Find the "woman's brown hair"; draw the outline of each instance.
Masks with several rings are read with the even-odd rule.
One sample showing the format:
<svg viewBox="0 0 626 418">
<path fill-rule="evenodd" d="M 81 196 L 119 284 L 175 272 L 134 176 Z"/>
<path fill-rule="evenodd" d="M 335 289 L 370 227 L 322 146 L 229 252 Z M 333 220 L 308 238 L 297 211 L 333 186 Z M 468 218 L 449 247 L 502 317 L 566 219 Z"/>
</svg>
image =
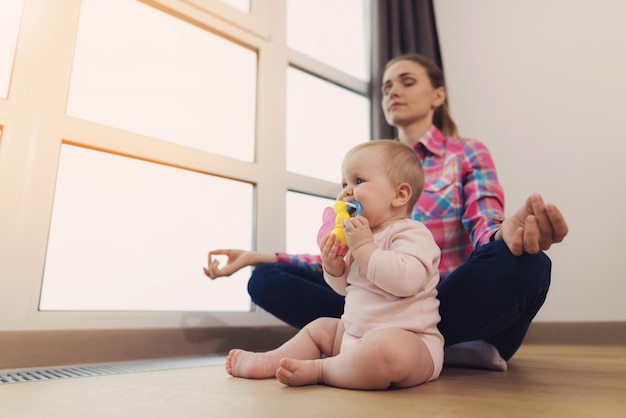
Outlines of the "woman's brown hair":
<svg viewBox="0 0 626 418">
<path fill-rule="evenodd" d="M 437 65 L 429 59 L 422 55 L 415 53 L 408 53 L 396 57 L 390 60 L 386 65 L 385 70 L 395 63 L 401 61 L 412 61 L 418 64 L 424 68 L 429 78 L 433 88 L 445 87 L 443 73 Z M 446 99 L 443 104 L 436 109 L 433 116 L 433 124 L 441 131 L 444 136 L 459 137 L 458 131 L 456 125 L 449 112 Z"/>
</svg>

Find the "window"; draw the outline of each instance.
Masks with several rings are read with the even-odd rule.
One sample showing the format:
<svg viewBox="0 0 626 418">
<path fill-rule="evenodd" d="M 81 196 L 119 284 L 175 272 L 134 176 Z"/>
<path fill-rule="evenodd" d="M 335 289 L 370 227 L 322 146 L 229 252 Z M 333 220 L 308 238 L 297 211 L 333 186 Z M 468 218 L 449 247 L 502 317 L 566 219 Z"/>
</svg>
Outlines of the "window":
<svg viewBox="0 0 626 418">
<path fill-rule="evenodd" d="M 67 145 L 62 150 L 58 174 L 40 306 L 42 310 L 206 311 L 249 311 L 251 303 L 246 291 L 248 269 L 227 280 L 210 281 L 202 272 L 201 264 L 206 255 L 206 248 L 225 246 L 229 248 L 249 248 L 252 244 L 252 224 L 253 190 L 252 185 L 125 157 Z M 215 199 L 226 195 L 228 199 Z"/>
<path fill-rule="evenodd" d="M 365 81 L 369 81 L 369 74 L 367 64 L 367 53 L 369 45 L 366 29 L 366 7 L 368 2 L 361 0 L 319 0 L 313 1 L 287 0 L 287 23 L 288 43 L 289 47 L 299 51 L 339 70 Z"/>
<path fill-rule="evenodd" d="M 209 249 L 238 248 L 263 251 L 318 252 L 316 239 L 324 208 L 331 206 L 339 189 L 341 158 L 348 147 L 370 139 L 368 114 L 367 29 L 363 24 L 367 0 L 305 2 L 176 0 L 66 0 L 62 9 L 53 1 L 23 0 L 24 4 L 4 0 L 1 7 L 16 3 L 11 25 L 0 24 L 0 94 L 12 91 L 15 100 L 0 100 L 2 143 L 0 164 L 3 186 L 0 190 L 0 248 L 0 330 L 41 330 L 147 328 L 174 328 L 182 326 L 276 325 L 280 322 L 252 306 L 246 288 L 250 267 L 231 277 L 211 281 L 202 273 Z M 288 21 L 310 14 L 310 3 L 316 3 L 315 43 L 307 44 Z M 324 26 L 339 13 L 345 26 L 332 25 L 333 40 L 351 54 L 326 55 Z"/>
<path fill-rule="evenodd" d="M 369 118 L 369 100 L 367 96 L 367 84 L 361 80 L 369 80 L 366 52 L 369 46 L 365 23 L 366 9 L 370 2 L 361 0 L 349 0 L 343 1 L 323 0 L 308 2 L 287 0 L 287 43 L 291 50 L 291 64 L 287 71 L 287 170 L 303 175 L 338 183 L 341 175 L 340 168 L 342 157 L 349 148 L 371 138 Z"/>
<path fill-rule="evenodd" d="M 248 13 L 250 10 L 250 0 L 220 0 L 223 2 L 241 11 Z"/>
<path fill-rule="evenodd" d="M 363 96 L 293 68 L 289 68 L 287 75 L 287 170 L 339 184 L 341 180 L 341 161 L 346 151 L 353 146 L 370 139 L 369 122 L 369 101 Z"/>
<path fill-rule="evenodd" d="M 139 2 L 124 0 L 83 0 L 68 105 L 68 114 L 110 126 L 251 162 L 254 156 L 255 115 L 257 59 L 255 52 Z M 137 22 L 141 22 L 141 30 L 137 30 Z"/>
<path fill-rule="evenodd" d="M 8 98 L 9 84 L 13 65 L 13 61 L 16 45 L 22 6 L 22 0 L 3 0 L 0 4 L 0 98 Z"/>
<path fill-rule="evenodd" d="M 325 209 L 333 206 L 335 200 L 307 194 L 294 192 L 287 192 L 287 221 L 286 226 L 287 234 L 286 251 L 289 253 L 304 253 L 315 254 L 319 253 L 319 249 L 316 239 L 319 230 L 322 225 L 322 215 Z"/>
</svg>

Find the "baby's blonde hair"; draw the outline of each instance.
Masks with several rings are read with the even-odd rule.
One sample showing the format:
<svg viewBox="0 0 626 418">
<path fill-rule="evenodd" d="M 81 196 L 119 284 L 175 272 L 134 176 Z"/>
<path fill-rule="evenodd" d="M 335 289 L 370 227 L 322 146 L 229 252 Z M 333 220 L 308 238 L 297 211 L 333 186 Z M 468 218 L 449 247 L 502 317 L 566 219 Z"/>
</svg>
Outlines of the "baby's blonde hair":
<svg viewBox="0 0 626 418">
<path fill-rule="evenodd" d="M 377 147 L 381 149 L 381 163 L 392 184 L 396 186 L 402 183 L 406 183 L 410 185 L 412 193 L 407 205 L 408 214 L 410 215 L 424 187 L 424 176 L 422 166 L 415 151 L 407 145 L 395 140 L 375 140 L 359 144 L 346 153 L 346 157 L 363 148 Z"/>
</svg>

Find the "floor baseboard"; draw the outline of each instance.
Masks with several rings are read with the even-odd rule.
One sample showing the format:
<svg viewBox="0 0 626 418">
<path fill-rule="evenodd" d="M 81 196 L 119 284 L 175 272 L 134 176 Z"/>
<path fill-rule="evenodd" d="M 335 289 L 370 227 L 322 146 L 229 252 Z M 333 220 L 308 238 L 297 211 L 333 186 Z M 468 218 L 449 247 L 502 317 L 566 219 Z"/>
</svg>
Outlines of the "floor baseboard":
<svg viewBox="0 0 626 418">
<path fill-rule="evenodd" d="M 276 347 L 293 336 L 297 330 L 287 326 L 266 327 L 185 328 L 161 329 L 68 330 L 50 331 L 0 331 L 0 369 L 8 369 L 140 360 L 175 357 L 223 355 L 234 347 L 257 351 L 266 351 Z"/>
<path fill-rule="evenodd" d="M 549 344 L 603 344 L 607 345 L 626 344 L 626 322 L 617 321 L 615 322 L 536 322 L 531 324 L 524 342 L 530 344 L 534 343 Z"/>
<path fill-rule="evenodd" d="M 112 362 L 175 357 L 213 355 L 224 355 L 233 347 L 256 351 L 266 351 L 276 347 L 293 336 L 298 330 L 287 326 L 275 326 L 273 327 L 238 327 L 216 328 L 103 330 L 37 331 L 0 331 L 0 369 L 8 369 L 90 363 Z M 626 344 L 626 322 L 538 322 L 532 324 L 525 339 L 524 344 L 601 344 L 605 345 Z"/>
</svg>

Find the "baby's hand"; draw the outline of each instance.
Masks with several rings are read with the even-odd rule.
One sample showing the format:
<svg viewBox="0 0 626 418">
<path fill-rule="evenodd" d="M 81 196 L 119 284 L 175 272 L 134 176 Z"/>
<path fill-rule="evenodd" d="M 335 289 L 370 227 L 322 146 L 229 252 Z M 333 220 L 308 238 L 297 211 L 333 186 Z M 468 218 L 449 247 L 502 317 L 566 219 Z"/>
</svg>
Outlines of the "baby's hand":
<svg viewBox="0 0 626 418">
<path fill-rule="evenodd" d="M 347 245 L 353 253 L 365 244 L 374 243 L 374 239 L 367 218 L 360 216 L 355 216 L 357 217 L 350 218 L 343 221 L 342 226 L 346 236 Z"/>
<path fill-rule="evenodd" d="M 333 233 L 329 233 L 324 236 L 320 242 L 320 247 L 321 257 L 325 270 L 330 274 L 337 277 L 341 276 L 344 272 L 345 264 L 342 255 L 343 248 L 340 247 L 340 241 Z"/>
</svg>

